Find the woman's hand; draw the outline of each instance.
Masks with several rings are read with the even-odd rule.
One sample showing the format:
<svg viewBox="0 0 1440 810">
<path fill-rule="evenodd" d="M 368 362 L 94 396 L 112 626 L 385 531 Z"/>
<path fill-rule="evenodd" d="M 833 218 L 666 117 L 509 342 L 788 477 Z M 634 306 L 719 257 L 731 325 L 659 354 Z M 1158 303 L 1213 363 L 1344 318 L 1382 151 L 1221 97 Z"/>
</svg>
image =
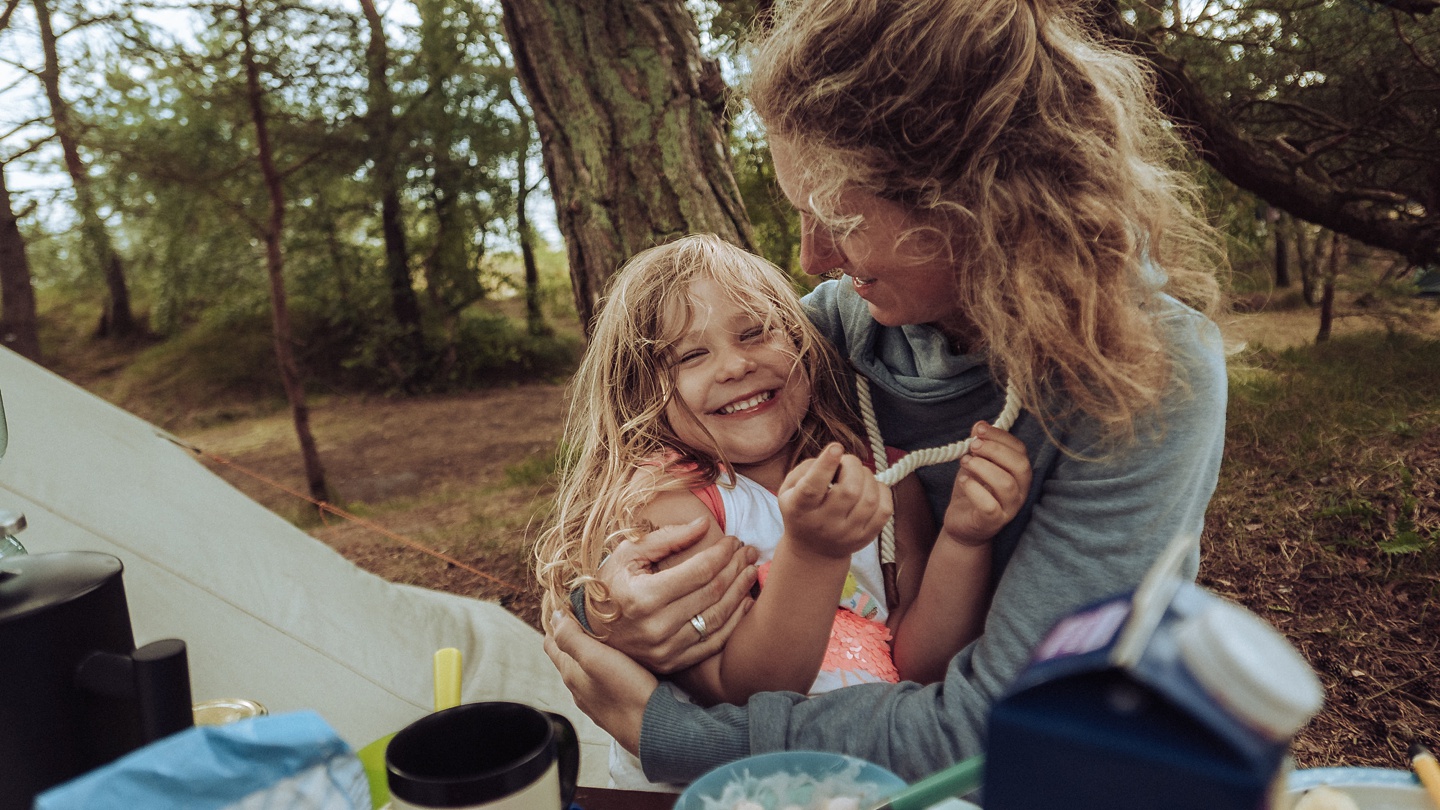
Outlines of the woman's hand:
<svg viewBox="0 0 1440 810">
<path fill-rule="evenodd" d="M 544 649 L 562 676 L 563 681 L 574 697 L 577 706 L 598 725 L 612 735 L 624 748 L 637 756 L 645 707 L 658 682 L 655 676 L 623 653 L 587 635 L 570 615 L 556 611 L 544 643 Z"/>
<path fill-rule="evenodd" d="M 877 536 L 894 511 L 891 493 L 856 456 L 845 454 L 839 444 L 829 444 L 816 458 L 803 461 L 788 473 L 779 490 L 778 496 L 786 534 L 812 553 L 828 557 L 847 557 L 863 548 Z"/>
<path fill-rule="evenodd" d="M 662 527 L 636 540 L 620 542 L 596 574 L 609 589 L 609 599 L 603 606 L 620 614 L 607 623 L 590 614 L 586 618 L 592 629 L 610 645 L 656 673 L 667 674 L 692 666 L 721 650 L 741 618 L 756 578 L 754 564 L 759 552 L 729 536 L 669 569 L 659 570 L 656 564 L 704 539 L 708 527 L 705 520 L 698 519 L 688 524 Z M 703 639 L 691 621 L 699 615 L 708 631 Z"/>
<path fill-rule="evenodd" d="M 944 517 L 943 535 L 963 545 L 982 545 L 988 543 L 1002 527 L 1014 518 L 1025 501 L 1032 481 L 1032 471 L 1025 445 L 1014 436 L 982 421 L 972 427 L 972 441 L 968 452 L 961 459 L 950 502 Z"/>
</svg>

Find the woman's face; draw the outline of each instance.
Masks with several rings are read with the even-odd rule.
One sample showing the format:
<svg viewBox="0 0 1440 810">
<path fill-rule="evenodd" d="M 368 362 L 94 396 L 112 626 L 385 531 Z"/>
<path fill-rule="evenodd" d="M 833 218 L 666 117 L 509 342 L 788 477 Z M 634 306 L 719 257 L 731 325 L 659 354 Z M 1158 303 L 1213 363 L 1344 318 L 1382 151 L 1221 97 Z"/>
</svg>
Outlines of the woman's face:
<svg viewBox="0 0 1440 810">
<path fill-rule="evenodd" d="M 810 206 L 811 186 L 800 169 L 804 158 L 787 138 L 771 134 L 770 144 L 777 180 L 788 201 L 800 212 L 802 224 L 801 268 L 811 276 L 842 271 L 878 323 L 888 326 L 931 323 L 945 325 L 959 320 L 954 266 L 943 259 L 943 251 L 934 249 L 933 239 L 919 235 L 901 242 L 901 237 L 917 225 L 909 210 L 897 203 L 853 190 L 842 196 L 839 215 L 861 217 L 861 224 L 849 234 L 837 235 L 826 228 L 815 216 Z"/>
</svg>

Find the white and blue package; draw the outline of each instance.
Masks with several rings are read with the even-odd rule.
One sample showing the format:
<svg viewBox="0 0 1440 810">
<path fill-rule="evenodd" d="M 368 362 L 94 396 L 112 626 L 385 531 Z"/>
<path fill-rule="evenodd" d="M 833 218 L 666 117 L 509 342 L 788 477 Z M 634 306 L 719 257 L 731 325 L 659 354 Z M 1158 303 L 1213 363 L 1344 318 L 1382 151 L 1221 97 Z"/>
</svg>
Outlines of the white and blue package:
<svg viewBox="0 0 1440 810">
<path fill-rule="evenodd" d="M 260 717 L 223 725 L 194 727 L 159 740 L 102 767 L 46 791 L 37 797 L 34 810 L 233 810 L 369 810 L 371 804 L 368 784 L 362 765 L 351 749 L 317 713 L 305 711 Z"/>
</svg>

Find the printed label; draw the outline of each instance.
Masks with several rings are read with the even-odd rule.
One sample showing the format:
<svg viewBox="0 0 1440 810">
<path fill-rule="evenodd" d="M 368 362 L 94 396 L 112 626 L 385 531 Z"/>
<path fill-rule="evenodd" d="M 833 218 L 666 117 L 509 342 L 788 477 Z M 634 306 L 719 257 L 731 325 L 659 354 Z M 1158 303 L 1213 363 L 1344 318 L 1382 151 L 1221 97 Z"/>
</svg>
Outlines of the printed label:
<svg viewBox="0 0 1440 810">
<path fill-rule="evenodd" d="M 1129 614 L 1131 605 L 1128 599 L 1109 602 L 1090 611 L 1069 616 L 1057 624 L 1037 648 L 1033 661 L 1038 662 L 1058 657 L 1088 653 L 1102 648 L 1111 642 Z"/>
</svg>

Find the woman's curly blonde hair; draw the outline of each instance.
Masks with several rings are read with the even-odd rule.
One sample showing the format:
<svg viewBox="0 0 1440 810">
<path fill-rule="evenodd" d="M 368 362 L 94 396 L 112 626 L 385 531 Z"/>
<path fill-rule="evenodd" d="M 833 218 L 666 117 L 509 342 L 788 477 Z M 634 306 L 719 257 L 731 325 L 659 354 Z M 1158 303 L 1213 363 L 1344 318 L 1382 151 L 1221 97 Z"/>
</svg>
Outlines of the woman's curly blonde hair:
<svg viewBox="0 0 1440 810">
<path fill-rule="evenodd" d="M 544 591 L 542 617 L 547 626 L 554 610 L 568 609 L 571 589 L 585 587 L 587 617 L 608 621 L 614 617 L 604 585 L 593 577 L 607 554 L 622 540 L 637 538 L 648 528 L 638 515 L 660 491 L 701 486 L 721 481 L 726 459 L 681 440 L 665 413 L 676 394 L 671 350 L 691 321 L 697 306 L 690 293 L 695 282 L 708 279 L 765 328 L 788 336 L 797 372 L 811 387 L 810 406 L 797 429 L 791 462 L 818 454 L 829 442 L 838 441 L 851 453 L 863 453 L 856 429 L 858 422 L 847 395 L 849 379 L 838 354 L 808 320 L 786 275 L 773 264 L 713 235 L 691 235 L 637 254 L 618 273 L 594 323 L 590 342 L 569 389 L 570 405 L 563 444 L 573 456 L 561 474 L 555 508 L 536 548 L 537 574 Z M 671 475 L 636 474 L 663 464 Z"/>
<path fill-rule="evenodd" d="M 1136 416 L 1157 404 L 1170 382 L 1171 364 L 1149 309 L 1161 291 L 1210 314 L 1221 301 L 1217 272 L 1225 263 L 1213 230 L 1201 216 L 1196 183 L 1177 166 L 1185 153 L 1172 125 L 1154 104 L 1152 77 L 1135 57 L 1095 40 L 1082 26 L 1079 5 L 1051 0 L 780 0 L 750 52 L 749 98 L 772 135 L 784 138 L 802 158 L 816 216 L 828 227 L 842 231 L 859 224 L 838 205 L 843 194 L 855 190 L 903 204 L 923 230 L 944 238 L 915 241 L 941 245 L 954 269 L 966 351 L 987 353 L 995 373 L 1014 384 L 1025 406 L 1050 429 L 1077 412 L 1091 418 L 1112 441 L 1134 437 Z"/>
</svg>

